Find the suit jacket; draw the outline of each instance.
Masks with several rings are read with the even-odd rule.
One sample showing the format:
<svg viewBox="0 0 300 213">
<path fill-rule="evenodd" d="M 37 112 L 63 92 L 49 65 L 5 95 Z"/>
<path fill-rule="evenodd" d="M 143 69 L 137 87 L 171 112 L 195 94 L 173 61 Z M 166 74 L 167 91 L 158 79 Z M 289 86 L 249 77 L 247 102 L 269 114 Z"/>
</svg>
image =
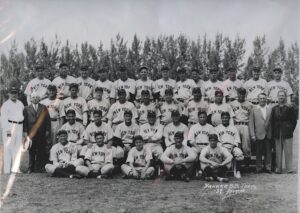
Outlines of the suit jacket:
<svg viewBox="0 0 300 213">
<path fill-rule="evenodd" d="M 46 135 L 46 132 L 50 133 L 51 129 L 51 121 L 47 107 L 41 104 L 38 104 L 38 107 L 36 112 L 31 103 L 30 105 L 25 107 L 23 114 L 24 114 L 24 118 L 23 131 L 27 133 L 29 137 L 33 140 L 36 138 L 46 140 L 46 137 L 49 137 L 49 135 Z"/>
<path fill-rule="evenodd" d="M 293 133 L 296 127 L 297 121 L 297 117 L 295 111 L 295 109 L 291 106 L 287 105 L 281 106 L 277 105 L 272 108 L 271 120 L 272 128 L 272 134 L 273 138 L 278 139 L 280 138 L 280 133 L 283 139 L 291 138 L 293 137 Z"/>
<path fill-rule="evenodd" d="M 257 106 L 255 106 L 251 111 L 249 121 L 249 128 L 251 137 L 254 137 L 259 140 L 262 140 L 267 136 L 268 139 L 271 139 L 271 125 L 270 121 L 271 117 L 271 107 L 267 106 L 266 111 L 266 119 L 264 119 L 263 115 L 259 107 Z"/>
</svg>

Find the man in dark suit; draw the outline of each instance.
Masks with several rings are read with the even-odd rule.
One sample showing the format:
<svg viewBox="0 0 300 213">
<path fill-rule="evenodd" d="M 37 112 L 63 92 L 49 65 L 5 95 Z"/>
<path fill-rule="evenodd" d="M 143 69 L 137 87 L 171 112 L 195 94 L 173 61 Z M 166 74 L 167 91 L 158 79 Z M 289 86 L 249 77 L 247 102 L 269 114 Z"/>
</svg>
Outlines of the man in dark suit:
<svg viewBox="0 0 300 213">
<path fill-rule="evenodd" d="M 32 145 L 29 150 L 29 166 L 28 173 L 35 172 L 43 172 L 48 159 L 49 151 L 47 146 L 50 141 L 51 120 L 48 112 L 47 107 L 39 103 L 40 100 L 38 95 L 35 93 L 31 93 L 31 104 L 25 107 L 24 112 L 24 126 L 23 130 L 32 141 Z"/>
<path fill-rule="evenodd" d="M 281 89 L 278 93 L 278 99 L 279 103 L 272 108 L 271 120 L 272 132 L 273 139 L 275 140 L 276 158 L 276 166 L 275 173 L 282 173 L 282 157 L 283 151 L 285 157 L 286 169 L 288 173 L 294 173 L 292 166 L 293 152 L 293 133 L 296 127 L 297 122 L 296 113 L 292 106 L 286 104 L 287 100 L 287 92 Z"/>
<path fill-rule="evenodd" d="M 271 136 L 270 121 L 271 111 L 271 107 L 266 105 L 267 101 L 267 96 L 264 92 L 258 95 L 258 100 L 259 104 L 253 108 L 250 114 L 249 123 L 249 128 L 250 132 L 251 140 L 256 143 L 256 171 L 259 173 L 263 172 L 262 163 L 262 157 L 264 152 L 264 168 L 267 173 L 271 173 L 271 140 L 270 142 Z"/>
</svg>

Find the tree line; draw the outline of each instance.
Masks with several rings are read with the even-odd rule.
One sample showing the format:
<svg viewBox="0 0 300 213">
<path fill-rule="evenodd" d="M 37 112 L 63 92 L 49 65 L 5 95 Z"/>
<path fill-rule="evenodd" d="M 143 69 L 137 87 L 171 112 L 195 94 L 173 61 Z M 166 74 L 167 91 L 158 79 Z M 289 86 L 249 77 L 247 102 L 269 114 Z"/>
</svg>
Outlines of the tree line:
<svg viewBox="0 0 300 213">
<path fill-rule="evenodd" d="M 64 42 L 59 39 L 57 35 L 50 45 L 43 40 L 37 41 L 33 38 L 28 41 L 24 44 L 24 50 L 19 49 L 16 41 L 13 42 L 8 53 L 1 53 L 0 64 L 1 105 L 5 99 L 8 85 L 11 80 L 18 80 L 24 87 L 29 80 L 34 79 L 34 66 L 38 63 L 44 65 L 45 69 L 45 76 L 51 80 L 57 75 L 58 64 L 64 62 L 69 64 L 72 75 L 79 76 L 79 69 L 81 65 L 89 65 L 93 79 L 98 77 L 96 72 L 99 67 L 108 69 L 110 79 L 114 81 L 117 77 L 117 71 L 119 66 L 126 66 L 129 72 L 130 78 L 137 78 L 138 74 L 138 68 L 142 65 L 149 67 L 150 73 L 150 77 L 154 80 L 160 77 L 160 68 L 163 66 L 168 66 L 175 76 L 177 67 L 186 67 L 189 72 L 192 69 L 198 69 L 202 78 L 207 79 L 208 75 L 208 71 L 210 67 L 217 67 L 220 72 L 220 80 L 226 79 L 226 70 L 230 67 L 236 67 L 240 77 L 247 81 L 251 76 L 251 71 L 254 65 L 261 67 L 263 77 L 269 82 L 272 78 L 272 71 L 276 66 L 280 66 L 284 72 L 283 78 L 290 83 L 296 96 L 298 96 L 299 72 L 299 48 L 296 42 L 287 47 L 282 39 L 279 40 L 278 45 L 274 48 L 269 48 L 266 43 L 266 36 L 257 36 L 253 42 L 253 49 L 246 60 L 245 39 L 238 37 L 232 39 L 222 34 L 216 34 L 214 39 L 209 39 L 205 36 L 192 40 L 183 34 L 178 36 L 170 35 L 162 35 L 155 38 L 146 37 L 143 41 L 135 34 L 131 42 L 126 41 L 119 33 L 110 41 L 110 47 L 105 49 L 101 40 L 97 46 L 92 45 L 87 42 L 79 44 L 73 44 L 68 40 Z"/>
</svg>

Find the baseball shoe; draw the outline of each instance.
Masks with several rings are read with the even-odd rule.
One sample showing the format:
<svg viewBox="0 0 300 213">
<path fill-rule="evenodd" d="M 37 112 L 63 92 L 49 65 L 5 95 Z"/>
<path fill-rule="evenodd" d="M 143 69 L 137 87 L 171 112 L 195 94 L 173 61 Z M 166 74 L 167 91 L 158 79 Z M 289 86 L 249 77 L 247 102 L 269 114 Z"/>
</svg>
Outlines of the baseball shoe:
<svg viewBox="0 0 300 213">
<path fill-rule="evenodd" d="M 241 174 L 240 171 L 236 171 L 235 178 L 240 179 L 241 178 Z"/>
<path fill-rule="evenodd" d="M 229 179 L 227 178 L 217 177 L 217 181 L 222 182 L 229 182 Z"/>
<path fill-rule="evenodd" d="M 168 176 L 165 176 L 165 180 L 167 181 L 174 180 L 174 177 L 170 175 L 166 175 Z"/>
<path fill-rule="evenodd" d="M 205 177 L 205 180 L 208 181 L 213 181 L 214 180 L 213 177 Z"/>
<path fill-rule="evenodd" d="M 190 182 L 190 178 L 185 174 L 184 173 L 181 177 L 182 180 L 186 182 Z"/>
<path fill-rule="evenodd" d="M 71 179 L 81 179 L 81 176 L 76 174 L 73 174 L 68 177 Z"/>
</svg>

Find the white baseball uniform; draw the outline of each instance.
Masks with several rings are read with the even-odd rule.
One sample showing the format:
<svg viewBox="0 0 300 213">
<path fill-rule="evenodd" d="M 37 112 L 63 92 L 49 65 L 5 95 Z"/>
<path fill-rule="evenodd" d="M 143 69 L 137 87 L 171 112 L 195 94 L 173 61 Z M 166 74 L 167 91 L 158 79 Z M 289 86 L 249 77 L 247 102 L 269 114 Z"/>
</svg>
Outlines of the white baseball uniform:
<svg viewBox="0 0 300 213">
<path fill-rule="evenodd" d="M 92 142 L 96 142 L 95 137 L 95 133 L 97 132 L 101 132 L 104 136 L 104 142 L 108 142 L 107 141 L 112 139 L 113 137 L 113 132 L 111 128 L 106 123 L 102 122 L 100 126 L 98 126 L 93 122 L 91 122 L 87 127 L 85 131 L 84 138 L 84 139 L 89 141 Z"/>
<path fill-rule="evenodd" d="M 174 92 L 176 85 L 176 81 L 172 79 L 169 79 L 166 81 L 161 78 L 161 79 L 156 80 L 155 83 L 154 93 L 158 93 L 158 92 L 160 93 L 160 97 L 164 97 L 165 95 L 165 90 L 168 89 L 172 89 Z"/>
<path fill-rule="evenodd" d="M 30 96 L 32 93 L 36 93 L 41 99 L 44 99 L 46 97 L 47 89 L 49 85 L 51 82 L 50 80 L 45 78 L 41 79 L 37 78 L 34 78 L 28 83 L 24 92 L 27 96 L 27 102 L 29 106 L 31 103 Z"/>
<path fill-rule="evenodd" d="M 76 114 L 76 118 L 82 120 L 83 120 L 83 113 L 88 112 L 88 108 L 85 99 L 82 97 L 73 98 L 69 97 L 63 100 L 63 109 L 61 113 L 61 117 L 62 117 L 66 116 L 66 112 L 70 109 L 71 109 L 75 110 Z"/>
<path fill-rule="evenodd" d="M 193 149 L 195 152 L 199 154 L 203 148 L 209 144 L 209 134 L 212 134 L 214 131 L 214 127 L 207 123 L 204 125 L 200 125 L 202 124 L 198 123 L 192 126 L 191 127 L 188 134 L 188 139 L 193 146 L 194 146 Z"/>
<path fill-rule="evenodd" d="M 116 137 L 122 139 L 123 144 L 128 148 L 129 147 L 132 145 L 134 136 L 139 134 L 139 126 L 136 124 L 132 122 L 130 126 L 127 126 L 124 121 L 123 123 L 119 124 L 116 128 L 114 133 L 114 137 Z"/>
<path fill-rule="evenodd" d="M 249 124 L 250 113 L 253 108 L 253 104 L 247 101 L 241 103 L 236 100 L 236 101 L 231 102 L 231 106 L 233 110 L 234 114 L 233 120 L 234 120 L 235 125 L 240 133 L 242 148 L 244 155 L 248 157 L 251 157 L 251 145 L 249 128 L 248 124 Z"/>
<path fill-rule="evenodd" d="M 261 93 L 266 93 L 266 91 L 267 83 L 265 79 L 263 79 L 259 78 L 258 80 L 250 79 L 249 80 L 245 82 L 244 87 L 245 88 L 247 92 L 247 96 L 246 98 L 248 101 L 258 103 L 258 95 Z"/>
<path fill-rule="evenodd" d="M 210 145 L 207 146 L 203 148 L 199 157 L 200 162 L 201 166 L 201 168 L 203 171 L 208 164 L 203 162 L 205 158 L 209 160 L 217 163 L 220 164 L 226 159 L 228 158 L 232 158 L 232 156 L 231 154 L 226 148 L 219 145 L 218 144 L 216 148 L 211 148 Z M 231 164 L 230 162 L 228 165 L 225 165 L 229 168 Z"/>
<path fill-rule="evenodd" d="M 284 90 L 286 92 L 287 96 L 287 97 L 293 94 L 292 88 L 291 87 L 288 82 L 287 82 L 283 80 L 279 81 L 273 80 L 269 82 L 268 81 L 266 89 L 267 93 L 268 96 L 271 101 L 271 103 L 274 102 L 278 103 L 278 93 L 280 90 Z"/>
<path fill-rule="evenodd" d="M 76 83 L 78 84 L 79 88 L 78 96 L 81 97 L 83 97 L 86 101 L 89 97 L 90 100 L 93 96 L 93 92 L 95 85 L 95 80 L 89 77 L 88 77 L 85 79 L 84 79 L 81 77 L 80 77 L 76 79 Z"/>
<path fill-rule="evenodd" d="M 107 121 L 107 115 L 110 108 L 110 101 L 106 98 L 102 98 L 101 102 L 96 99 L 93 99 L 89 101 L 88 101 L 87 105 L 90 116 L 90 120 L 93 121 L 94 121 L 93 111 L 100 110 L 102 113 L 102 121 Z"/>
<path fill-rule="evenodd" d="M 192 96 L 192 92 L 193 88 L 197 87 L 197 86 L 194 80 L 190 79 L 186 79 L 186 80 L 182 82 L 183 81 L 178 81 L 176 84 L 176 93 L 175 98 L 178 99 L 182 99 L 185 101 L 183 102 L 188 102 Z"/>
<path fill-rule="evenodd" d="M 215 104 L 217 103 L 213 103 L 209 105 L 208 112 L 207 114 L 209 115 L 213 115 L 211 117 L 212 125 L 215 126 L 216 126 L 222 123 L 221 117 L 221 113 L 223 112 L 227 112 L 231 115 L 230 116 L 231 119 L 234 115 L 233 111 L 230 105 L 226 103 L 223 103 L 219 105 Z M 232 118 L 231 121 L 229 122 L 233 123 Z"/>
<path fill-rule="evenodd" d="M 136 108 L 135 107 L 132 102 L 126 101 L 126 102 L 122 104 L 118 101 L 116 103 L 112 104 L 108 112 L 107 117 L 109 122 L 111 122 L 112 126 L 119 123 L 124 121 L 124 112 L 127 111 L 131 111 L 133 115 L 133 122 L 138 117 Z"/>
<path fill-rule="evenodd" d="M 220 90 L 224 91 L 224 88 L 222 86 L 222 82 L 218 80 L 215 82 L 211 82 L 213 81 L 209 80 L 205 82 L 204 83 L 202 89 L 202 94 L 204 98 L 208 98 L 209 101 L 214 102 L 215 96 L 215 92 L 216 90 Z"/>
<path fill-rule="evenodd" d="M 61 128 L 62 129 L 67 131 L 68 135 L 68 142 L 69 142 L 73 143 L 77 145 L 77 149 L 80 150 L 83 142 L 84 132 L 85 134 L 85 129 L 83 125 L 79 122 L 74 121 L 76 122 L 72 125 L 68 122 L 64 124 Z"/>
<path fill-rule="evenodd" d="M 185 145 L 187 144 L 188 128 L 185 124 L 181 123 L 177 126 L 174 125 L 173 122 L 165 126 L 163 133 L 163 135 L 165 139 L 165 143 L 166 147 L 168 147 L 175 143 L 174 136 L 176 132 L 182 132 L 184 133 L 184 137 L 183 144 Z"/>
<path fill-rule="evenodd" d="M 142 103 L 138 109 L 137 108 L 138 118 L 139 125 L 143 125 L 142 124 L 148 123 L 148 119 L 147 117 L 148 111 L 155 111 L 156 113 L 156 117 L 158 120 L 161 115 L 160 110 L 156 108 L 156 105 L 155 104 L 151 102 L 150 104 L 146 106 L 146 105 Z"/>
<path fill-rule="evenodd" d="M 60 121 L 59 123 L 60 116 L 60 112 L 62 112 L 63 108 L 62 104 L 62 100 L 61 100 L 57 98 L 53 100 L 51 100 L 48 98 L 45 99 L 40 102 L 40 103 L 46 106 L 48 110 L 50 118 L 51 118 L 51 135 L 52 145 L 56 144 L 56 134 L 58 130 L 60 127 Z"/>
<path fill-rule="evenodd" d="M 234 81 L 233 81 L 229 79 L 228 79 L 223 82 L 221 87 L 225 89 L 222 91 L 224 92 L 224 96 L 227 96 L 232 99 L 237 99 L 238 93 L 237 94 L 237 89 L 243 87 L 243 82 L 241 80 L 237 79 Z"/>
<path fill-rule="evenodd" d="M 150 93 L 150 98 L 152 98 L 152 94 L 154 87 L 154 82 L 150 79 L 146 79 L 148 80 L 144 81 L 141 79 L 140 79 L 136 81 L 136 100 L 140 100 L 141 98 L 141 92 L 144 90 L 148 90 Z"/>
<path fill-rule="evenodd" d="M 111 90 L 112 92 L 113 82 L 111 82 L 111 81 L 107 79 L 107 80 L 103 82 L 100 80 L 96 81 L 96 83 L 95 88 L 99 87 L 103 89 L 103 94 L 102 98 L 105 99 L 110 98 Z"/>
<path fill-rule="evenodd" d="M 134 95 L 135 95 L 136 85 L 136 84 L 135 80 L 134 80 L 130 78 L 129 77 L 126 81 L 122 81 L 121 79 L 116 80 L 113 84 L 113 85 L 110 96 L 112 98 L 117 99 L 117 91 L 121 89 L 124 89 L 126 92 L 126 98 L 128 99 L 130 97 L 130 93 Z"/>
<path fill-rule="evenodd" d="M 193 101 L 195 100 L 191 100 L 190 102 L 189 100 L 187 107 L 184 108 L 183 114 L 187 116 L 189 124 L 194 124 L 198 123 L 198 113 L 199 111 L 203 111 L 207 112 L 208 110 L 209 105 L 208 104 L 206 101 L 201 100 L 198 102 Z"/>
<path fill-rule="evenodd" d="M 20 151 L 22 143 L 23 123 L 24 118 L 23 114 L 24 106 L 22 102 L 17 99 L 15 103 L 10 99 L 6 100 L 1 107 L 1 116 L 2 132 L 4 152 L 4 174 L 12 172 L 18 172 L 19 168 L 16 168 L 17 162 L 17 153 Z M 8 131 L 12 134 L 8 136 Z"/>
<path fill-rule="evenodd" d="M 174 111 L 179 111 L 180 115 L 182 113 L 182 109 L 181 105 L 177 104 L 175 104 L 172 100 L 172 103 L 163 102 L 161 106 L 160 107 L 161 117 L 161 121 L 163 125 L 166 125 L 172 122 L 171 116 L 171 112 Z"/>
<path fill-rule="evenodd" d="M 59 76 L 55 78 L 52 82 L 52 84 L 53 84 L 57 87 L 57 91 L 58 97 L 65 96 L 70 96 L 69 85 L 72 83 L 76 83 L 76 78 L 75 78 L 71 76 L 67 75 L 68 76 L 64 79 Z"/>
<path fill-rule="evenodd" d="M 244 158 L 243 153 L 239 147 L 238 149 L 238 147 L 241 142 L 239 133 L 237 129 L 234 125 L 230 125 L 226 127 L 222 124 L 219 124 L 215 129 L 215 130 L 219 137 L 219 139 L 223 147 L 227 148 L 229 152 L 231 152 L 236 159 L 237 160 L 243 160 Z"/>
</svg>

